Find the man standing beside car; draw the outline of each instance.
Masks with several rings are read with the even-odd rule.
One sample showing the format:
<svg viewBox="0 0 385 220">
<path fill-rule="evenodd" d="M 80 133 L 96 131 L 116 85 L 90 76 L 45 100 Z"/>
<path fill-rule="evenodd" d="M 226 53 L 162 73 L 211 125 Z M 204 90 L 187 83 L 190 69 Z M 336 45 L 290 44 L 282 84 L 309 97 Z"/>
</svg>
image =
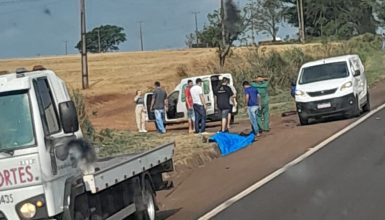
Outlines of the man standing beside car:
<svg viewBox="0 0 385 220">
<path fill-rule="evenodd" d="M 259 129 L 257 120 L 257 116 L 258 112 L 261 108 L 261 101 L 260 96 L 257 89 L 251 86 L 249 82 L 244 80 L 243 84 L 245 96 L 245 104 L 250 121 L 251 125 L 252 125 L 253 131 L 256 136 L 259 136 Z"/>
<path fill-rule="evenodd" d="M 194 129 L 194 118 L 193 102 L 191 94 L 191 91 L 190 91 L 193 85 L 193 84 L 192 80 L 188 80 L 188 82 L 187 86 L 185 90 L 185 97 L 187 112 L 188 116 L 189 132 L 189 133 L 193 133 Z"/>
<path fill-rule="evenodd" d="M 158 132 L 159 132 L 165 135 L 166 131 L 164 124 L 165 118 L 165 111 L 167 107 L 167 95 L 166 91 L 162 88 L 160 86 L 160 82 L 156 81 L 154 84 L 154 88 L 152 101 L 151 106 L 151 110 L 155 110 L 154 111 L 156 121 L 156 125 Z"/>
<path fill-rule="evenodd" d="M 218 108 L 220 111 L 222 122 L 221 131 L 224 132 L 228 132 L 228 118 L 229 114 L 231 114 L 232 107 L 230 103 L 230 99 L 234 99 L 234 94 L 231 89 L 228 85 L 228 80 L 224 77 L 221 84 L 215 92 L 215 94 L 217 97 L 217 102 Z"/>
<path fill-rule="evenodd" d="M 195 117 L 195 133 L 203 133 L 205 132 L 206 122 L 206 105 L 204 97 L 203 92 L 202 86 L 203 82 L 199 77 L 197 80 L 196 78 L 196 85 L 193 86 L 190 91 L 191 93 Z"/>
</svg>

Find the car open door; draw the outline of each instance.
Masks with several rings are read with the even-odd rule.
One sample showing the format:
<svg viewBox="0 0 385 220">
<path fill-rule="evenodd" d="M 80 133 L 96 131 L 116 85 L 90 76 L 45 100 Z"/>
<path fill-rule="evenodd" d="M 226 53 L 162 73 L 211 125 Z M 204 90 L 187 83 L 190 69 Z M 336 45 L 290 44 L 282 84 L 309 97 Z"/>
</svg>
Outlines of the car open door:
<svg viewBox="0 0 385 220">
<path fill-rule="evenodd" d="M 207 115 L 210 115 L 215 113 L 215 104 L 214 95 L 211 83 L 211 81 L 210 77 L 204 77 L 202 78 L 203 84 L 203 91 L 205 99 L 207 105 L 206 112 Z"/>
<path fill-rule="evenodd" d="M 155 116 L 154 111 L 151 110 L 151 104 L 153 96 L 153 93 L 145 93 L 144 98 L 144 106 L 146 110 L 146 121 L 155 121 Z"/>
<path fill-rule="evenodd" d="M 177 91 L 173 91 L 167 98 L 168 102 L 167 114 L 165 115 L 166 117 L 166 123 L 170 122 L 171 123 L 175 123 L 183 120 L 187 120 L 187 110 L 185 104 L 186 103 L 181 103 L 181 101 L 180 97 L 184 91 L 183 92 L 176 90 Z"/>
</svg>

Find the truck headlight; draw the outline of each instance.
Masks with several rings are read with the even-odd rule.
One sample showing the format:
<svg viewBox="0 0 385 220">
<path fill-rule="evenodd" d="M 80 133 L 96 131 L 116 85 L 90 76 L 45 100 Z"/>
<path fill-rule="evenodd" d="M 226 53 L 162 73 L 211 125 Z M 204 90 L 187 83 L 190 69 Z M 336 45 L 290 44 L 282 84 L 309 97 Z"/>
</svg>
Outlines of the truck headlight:
<svg viewBox="0 0 385 220">
<path fill-rule="evenodd" d="M 304 92 L 300 90 L 296 90 L 295 93 L 296 96 L 302 96 L 306 94 Z"/>
<path fill-rule="evenodd" d="M 351 88 L 353 86 L 352 81 L 351 83 L 350 81 L 345 83 L 341 86 L 340 90 L 342 91 L 346 89 Z"/>
<path fill-rule="evenodd" d="M 36 214 L 36 206 L 34 204 L 30 203 L 26 203 L 21 206 L 19 212 L 20 210 L 20 213 L 24 218 L 29 219 L 33 218 Z"/>
</svg>

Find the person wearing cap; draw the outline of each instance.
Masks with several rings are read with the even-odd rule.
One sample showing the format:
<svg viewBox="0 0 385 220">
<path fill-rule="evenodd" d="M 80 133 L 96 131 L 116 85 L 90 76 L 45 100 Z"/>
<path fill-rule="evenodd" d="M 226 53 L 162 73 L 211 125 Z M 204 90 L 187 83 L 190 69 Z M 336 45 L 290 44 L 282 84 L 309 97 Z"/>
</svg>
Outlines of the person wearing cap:
<svg viewBox="0 0 385 220">
<path fill-rule="evenodd" d="M 259 94 L 261 98 L 261 102 L 260 111 L 258 111 L 258 124 L 261 132 L 269 132 L 270 130 L 269 106 L 269 98 L 268 89 L 269 83 L 268 78 L 260 76 L 257 76 L 256 80 L 251 83 L 251 86 L 257 89 Z"/>
</svg>

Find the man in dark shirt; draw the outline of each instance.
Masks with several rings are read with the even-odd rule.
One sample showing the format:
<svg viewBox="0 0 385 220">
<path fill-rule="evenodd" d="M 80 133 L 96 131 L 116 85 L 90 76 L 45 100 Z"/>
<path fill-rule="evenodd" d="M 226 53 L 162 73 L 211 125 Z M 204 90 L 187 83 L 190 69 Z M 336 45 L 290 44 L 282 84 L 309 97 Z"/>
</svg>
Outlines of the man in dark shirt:
<svg viewBox="0 0 385 220">
<path fill-rule="evenodd" d="M 235 98 L 231 88 L 227 85 L 227 80 L 222 80 L 222 82 L 220 86 L 215 90 L 215 94 L 217 97 L 217 105 L 219 110 L 220 110 L 222 121 L 221 131 L 224 132 L 228 131 L 228 127 L 227 126 L 228 124 L 227 119 L 228 121 L 228 116 L 231 111 L 232 106 L 231 106 L 230 102 L 230 98 L 234 99 Z"/>
<path fill-rule="evenodd" d="M 156 127 L 158 131 L 159 132 L 163 134 L 167 132 L 166 131 L 164 124 L 165 118 L 165 109 L 167 109 L 167 94 L 164 89 L 160 87 L 160 81 L 159 83 L 158 81 L 154 83 L 155 88 L 153 92 L 153 96 L 151 105 L 151 109 L 154 110 L 155 117 L 156 121 Z"/>
</svg>

